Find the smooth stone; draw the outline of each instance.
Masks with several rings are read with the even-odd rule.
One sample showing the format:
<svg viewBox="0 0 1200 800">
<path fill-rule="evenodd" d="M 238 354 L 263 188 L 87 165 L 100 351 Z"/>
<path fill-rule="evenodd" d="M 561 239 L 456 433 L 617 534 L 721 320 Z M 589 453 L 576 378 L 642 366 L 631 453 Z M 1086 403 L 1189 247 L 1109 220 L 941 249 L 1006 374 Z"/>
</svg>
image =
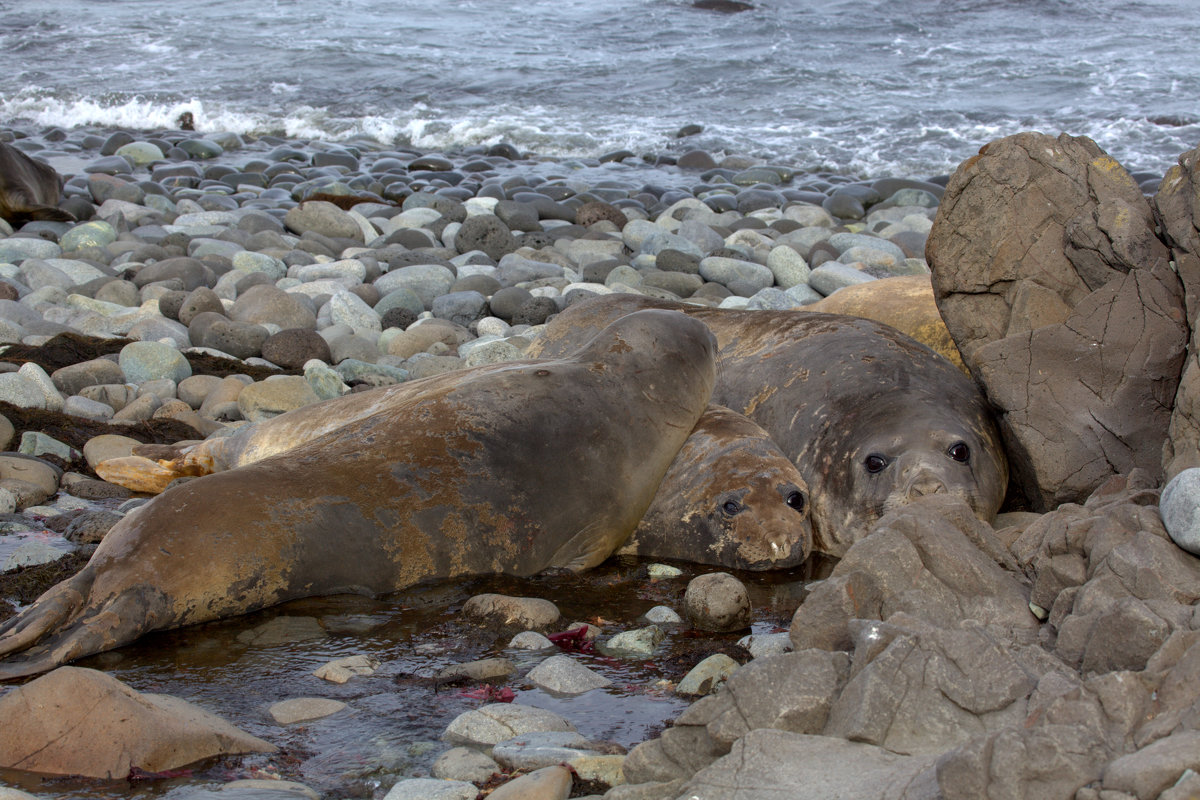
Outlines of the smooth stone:
<svg viewBox="0 0 1200 800">
<path fill-rule="evenodd" d="M 698 576 L 690 581 L 684 594 L 684 614 L 691 624 L 698 629 L 719 632 L 735 631 L 750 627 L 751 605 L 748 592 L 744 584 L 729 573 L 718 572 Z"/>
<path fill-rule="evenodd" d="M 135 766 L 150 772 L 168 771 L 225 754 L 276 752 L 275 746 L 240 730 L 219 717 L 181 699 L 161 694 L 138 693 L 104 672 L 73 667 L 61 667 L 22 686 L 11 689 L 0 701 L 0 762 L 8 766 L 17 764 L 34 773 L 80 776 L 124 782 Z"/>
<path fill-rule="evenodd" d="M 1160 495 L 1159 507 L 1163 522 L 1170 537 L 1179 547 L 1194 555 L 1200 555 L 1200 468 L 1189 468 L 1180 472 L 1166 484 Z"/>
<path fill-rule="evenodd" d="M 516 667 L 506 658 L 489 658 L 467 663 L 450 665 L 439 671 L 437 675 L 437 682 L 451 682 L 463 680 L 478 681 L 490 681 L 506 679 L 516 672 Z"/>
<path fill-rule="evenodd" d="M 679 683 L 676 689 L 677 693 L 683 695 L 703 695 L 714 694 L 724 682 L 740 665 L 726 654 L 716 653 L 704 659 L 689 671 Z"/>
<path fill-rule="evenodd" d="M 532 650 L 538 650 L 551 649 L 555 647 L 554 643 L 542 634 L 535 631 L 524 631 L 515 635 L 509 642 L 507 647 L 511 649 Z"/>
<path fill-rule="evenodd" d="M 47 405 L 47 396 L 36 383 L 17 373 L 2 373 L 0 377 L 0 400 L 21 408 L 34 408 L 45 409 Z"/>
<path fill-rule="evenodd" d="M 302 376 L 280 376 L 246 386 L 239 393 L 237 403 L 244 419 L 254 422 L 274 417 L 291 410 L 312 404 L 321 400 Z"/>
<path fill-rule="evenodd" d="M 344 383 L 339 373 L 321 361 L 313 359 L 303 364 L 304 378 L 309 384 L 316 396 L 322 400 L 330 399 L 341 396 L 351 391 L 349 386 Z"/>
<path fill-rule="evenodd" d="M 221 155 L 225 152 L 222 146 L 211 140 L 210 139 L 190 139 L 179 142 L 177 146 L 190 156 L 188 157 L 199 159 L 208 159 L 215 158 Z"/>
<path fill-rule="evenodd" d="M 343 259 L 339 261 L 302 265 L 289 269 L 289 276 L 305 282 L 327 279 L 337 279 L 352 283 L 360 283 L 366 278 L 367 268 L 365 263 L 357 259 Z"/>
<path fill-rule="evenodd" d="M 647 565 L 648 576 L 653 579 L 665 579 L 679 577 L 683 574 L 679 568 L 665 564 L 654 563 Z"/>
<path fill-rule="evenodd" d="M 491 593 L 472 596 L 463 606 L 461 612 L 463 617 L 484 623 L 498 625 L 503 627 L 516 626 L 526 630 L 545 629 L 557 623 L 562 616 L 553 602 L 541 598 L 515 597 Z"/>
<path fill-rule="evenodd" d="M 44 259 L 57 258 L 62 254 L 62 249 L 57 243 L 38 238 L 12 237 L 0 240 L 0 263 L 19 263 L 30 258 Z"/>
<path fill-rule="evenodd" d="M 41 541 L 29 541 L 16 546 L 0 566 L 0 572 L 6 572 L 22 567 L 33 566 L 55 562 L 68 554 L 68 552 L 47 542 Z M 19 498 L 14 501 L 14 508 L 20 508 Z"/>
<path fill-rule="evenodd" d="M 240 295 L 228 311 L 228 316 L 235 321 L 262 325 L 273 324 L 284 330 L 291 328 L 299 328 L 311 330 L 316 329 L 316 315 L 308 303 L 272 285 L 255 285 Z"/>
<path fill-rule="evenodd" d="M 388 792 L 382 800 L 475 800 L 480 791 L 472 782 L 445 780 L 434 778 L 411 778 L 397 782 Z"/>
<path fill-rule="evenodd" d="M 144 167 L 156 161 L 164 159 L 164 154 L 158 146 L 149 142 L 136 141 L 123 145 L 115 151 L 114 155 L 120 156 L 130 161 L 134 167 Z"/>
<path fill-rule="evenodd" d="M 380 317 L 369 305 L 356 295 L 348 291 L 342 290 L 335 293 L 329 301 L 330 319 L 335 324 L 343 324 L 349 326 L 357 335 L 372 334 L 378 334 L 382 329 Z"/>
<path fill-rule="evenodd" d="M 527 674 L 526 678 L 539 687 L 555 693 L 567 695 L 577 695 L 599 688 L 612 685 L 612 681 L 565 655 L 555 655 L 542 662 Z"/>
<path fill-rule="evenodd" d="M 295 698 L 278 702 L 269 707 L 268 712 L 279 725 L 286 725 L 319 719 L 332 715 L 346 708 L 346 704 L 340 701 L 324 698 Z"/>
<path fill-rule="evenodd" d="M 448 293 L 435 298 L 430 306 L 434 317 L 445 319 L 463 326 L 468 326 L 482 317 L 487 307 L 487 298 L 478 291 L 458 291 Z"/>
<path fill-rule="evenodd" d="M 493 800 L 566 800 L 570 795 L 573 780 L 571 770 L 564 766 L 556 765 L 543 768 L 517 778 L 496 788 L 489 796 Z"/>
<path fill-rule="evenodd" d="M 660 605 L 652 608 L 643 615 L 647 621 L 656 625 L 673 624 L 678 624 L 684 622 L 679 614 L 668 606 Z"/>
<path fill-rule="evenodd" d="M 739 639 L 738 645 L 749 651 L 752 658 L 759 658 L 793 651 L 792 641 L 788 632 L 769 634 L 751 634 Z"/>
<path fill-rule="evenodd" d="M 430 774 L 437 779 L 477 782 L 485 782 L 495 773 L 501 771 L 500 765 L 486 754 L 472 748 L 462 747 L 455 747 L 440 755 L 430 768 Z"/>
<path fill-rule="evenodd" d="M 108 222 L 97 220 L 76 225 L 59 239 L 59 245 L 63 251 L 68 252 L 89 247 L 104 247 L 117 240 L 117 232 Z"/>
<path fill-rule="evenodd" d="M 389 271 L 374 282 L 382 297 L 380 303 L 384 302 L 391 293 L 399 289 L 406 289 L 418 297 L 422 305 L 422 310 L 430 309 L 435 299 L 449 292 L 456 279 L 454 273 L 446 267 L 435 264 L 416 264 L 402 267 Z"/>
<path fill-rule="evenodd" d="M 765 266 L 752 262 L 717 256 L 711 256 L 700 260 L 699 274 L 706 280 L 722 284 L 738 294 L 748 297 L 760 289 L 770 287 L 776 280 L 771 270 Z M 743 289 L 739 292 L 733 287 L 746 284 L 751 290 Z"/>
<path fill-rule="evenodd" d="M 601 649 L 604 653 L 620 656 L 648 656 L 653 654 L 658 644 L 664 639 L 665 633 L 655 624 L 644 628 L 623 632 L 612 637 L 602 645 Z"/>
<path fill-rule="evenodd" d="M 768 287 L 758 291 L 748 299 L 744 307 L 751 310 L 787 310 L 793 308 L 796 304 L 792 296 L 785 291 L 775 287 Z"/>
<path fill-rule="evenodd" d="M 794 307 L 803 306 L 818 302 L 823 299 L 823 296 L 805 282 L 792 287 L 786 290 L 785 293 Z"/>
<path fill-rule="evenodd" d="M 462 713 L 451 722 L 441 739 L 452 743 L 487 747 L 523 734 L 539 731 L 575 731 L 575 726 L 563 717 L 540 708 L 508 703 L 495 703 Z"/>
<path fill-rule="evenodd" d="M 809 286 L 823 295 L 827 296 L 844 287 L 876 280 L 874 277 L 851 266 L 838 262 L 826 262 L 813 270 L 809 278 Z"/>
<path fill-rule="evenodd" d="M 858 220 L 863 218 L 866 213 L 865 208 L 861 200 L 848 194 L 835 192 L 822 202 L 822 207 L 834 217 L 847 220 Z"/>
<path fill-rule="evenodd" d="M 524 358 L 524 352 L 509 341 L 501 340 L 484 342 L 468 348 L 464 345 L 460 350 L 460 354 L 466 349 L 464 360 L 467 367 L 472 367 L 518 360 Z"/>
<path fill-rule="evenodd" d="M 51 455 L 69 462 L 79 453 L 66 444 L 46 434 L 36 431 L 25 431 L 22 435 L 18 452 L 25 455 L 34 456 Z"/>
<path fill-rule="evenodd" d="M 544 731 L 524 734 L 495 744 L 492 749 L 492 757 L 508 770 L 529 770 L 566 762 L 574 757 L 595 752 L 588 739 L 575 731 Z"/>
<path fill-rule="evenodd" d="M 260 647 L 269 647 L 285 644 L 321 639 L 328 635 L 315 618 L 304 616 L 280 616 L 249 630 L 244 631 L 237 636 L 237 641 L 242 644 Z"/>
<path fill-rule="evenodd" d="M 288 268 L 278 259 L 266 254 L 244 250 L 235 254 L 232 258 L 233 269 L 240 272 L 249 273 L 260 272 L 265 274 L 273 280 L 279 280 L 286 276 Z"/>
<path fill-rule="evenodd" d="M 785 290 L 794 286 L 806 284 L 809 278 L 811 271 L 807 262 L 796 250 L 789 246 L 781 245 L 772 248 L 768 255 L 766 265 L 774 277 L 775 284 Z"/>
<path fill-rule="evenodd" d="M 174 347 L 154 341 L 148 342 L 133 342 L 127 345 L 120 351 L 118 362 L 127 381 L 134 383 L 139 383 L 166 378 L 173 380 L 177 383 L 190 376 L 192 371 L 187 359 Z"/>
<path fill-rule="evenodd" d="M 37 392 L 42 396 L 43 404 L 33 406 L 43 408 L 52 411 L 62 411 L 64 399 L 47 373 L 39 366 L 32 362 L 27 362 L 18 369 L 16 375 L 23 379 Z"/>
<path fill-rule="evenodd" d="M 336 684 L 344 684 L 354 677 L 374 674 L 381 662 L 374 658 L 363 655 L 355 655 L 334 660 L 323 665 L 313 672 L 314 676 Z"/>
</svg>

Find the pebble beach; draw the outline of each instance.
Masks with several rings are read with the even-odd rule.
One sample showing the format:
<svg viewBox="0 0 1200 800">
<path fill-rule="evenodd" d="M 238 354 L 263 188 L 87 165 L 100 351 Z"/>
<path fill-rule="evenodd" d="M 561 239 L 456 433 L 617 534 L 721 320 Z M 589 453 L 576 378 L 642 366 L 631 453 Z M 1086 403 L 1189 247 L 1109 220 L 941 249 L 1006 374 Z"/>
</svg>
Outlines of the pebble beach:
<svg viewBox="0 0 1200 800">
<path fill-rule="evenodd" d="M 65 205 L 81 222 L 31 222 L 14 231 L 5 223 L 0 248 L 0 277 L 5 283 L 0 342 L 37 346 L 62 333 L 132 340 L 117 353 L 49 376 L 13 363 L 0 381 L 0 401 L 126 424 L 164 416 L 192 425 L 203 436 L 362 387 L 383 385 L 466 366 L 520 358 L 546 318 L 583 297 L 612 292 L 632 292 L 729 308 L 800 308 L 846 286 L 890 276 L 928 273 L 922 252 L 945 178 L 859 181 L 831 174 L 811 175 L 737 155 L 691 151 L 676 159 L 615 152 L 588 161 L 540 159 L 503 144 L 450 155 L 386 149 L 371 142 L 341 145 L 166 130 L 148 134 L 50 130 L 34 136 L 5 135 L 15 146 L 50 164 L 78 166 L 65 176 Z M 254 367 L 253 376 L 193 375 L 187 356 L 201 354 Z"/>
<path fill-rule="evenodd" d="M 617 152 L 570 160 L 542 158 L 503 144 L 448 154 L 386 148 L 373 141 L 330 143 L 214 133 L 50 129 L 0 132 L 15 147 L 56 166 L 65 179 L 64 206 L 79 222 L 1 223 L 0 399 L 9 415 L 0 467 L 1 576 L 10 614 L 80 566 L 103 533 L 147 497 L 99 479 L 94 466 L 143 445 L 196 442 L 322 399 L 472 366 L 522 358 L 548 317 L 595 293 L 628 292 L 729 308 L 802 308 L 847 285 L 928 272 L 922 251 L 946 176 L 888 177 L 868 181 L 811 173 L 734 154 L 696 150 L 674 157 Z M 362 742 L 382 721 L 349 720 L 338 691 L 312 691 L 336 733 L 290 734 L 289 741 L 316 752 L 315 760 L 249 757 L 240 775 L 304 780 L 328 797 L 421 797 L 433 760 L 451 743 L 483 744 L 450 734 L 459 714 L 478 714 L 491 695 L 439 701 L 435 675 L 467 664 L 466 680 L 512 680 L 525 704 L 555 712 L 528 724 L 571 733 L 548 754 L 480 767 L 470 748 L 433 773 L 441 780 L 557 763 L 568 743 L 582 759 L 599 757 L 593 789 L 612 781 L 623 750 L 644 739 L 698 693 L 712 691 L 742 660 L 788 647 L 784 626 L 815 566 L 750 584 L 753 640 L 739 635 L 679 636 L 687 580 L 711 569 L 652 571 L 628 560 L 615 564 L 581 592 L 622 593 L 621 604 L 598 615 L 580 611 L 537 630 L 590 620 L 605 649 L 582 657 L 589 668 L 551 660 L 541 641 L 495 675 L 471 660 L 526 652 L 510 633 L 474 634 L 462 602 L 475 587 L 453 587 L 408 637 L 361 635 L 341 606 L 261 613 L 200 636 L 263 636 L 278 662 L 252 677 L 235 661 L 220 664 L 221 676 L 196 683 L 172 664 L 192 660 L 187 642 L 150 643 L 91 660 L 135 686 L 167 683 L 175 694 L 204 696 L 236 724 L 270 740 L 291 717 L 267 720 L 229 684 L 253 686 L 252 697 L 294 700 L 296 682 L 322 683 L 299 653 L 315 634 L 356 634 L 326 654 L 335 668 L 407 685 L 384 692 L 422 720 L 385 736 L 391 747 Z M 615 681 L 625 688 L 608 698 L 623 721 L 598 712 L 580 693 Z M 211 786 L 211 772 L 147 788 L 154 795 Z M 563 603 L 581 589 L 550 584 L 528 592 Z M 78 784 L 69 796 L 127 796 L 110 785 Z M 348 771 L 328 748 L 356 751 L 371 767 Z M 372 605 L 369 616 L 403 615 L 412 598 Z M 663 601 L 655 614 L 642 614 L 650 597 Z"/>
</svg>

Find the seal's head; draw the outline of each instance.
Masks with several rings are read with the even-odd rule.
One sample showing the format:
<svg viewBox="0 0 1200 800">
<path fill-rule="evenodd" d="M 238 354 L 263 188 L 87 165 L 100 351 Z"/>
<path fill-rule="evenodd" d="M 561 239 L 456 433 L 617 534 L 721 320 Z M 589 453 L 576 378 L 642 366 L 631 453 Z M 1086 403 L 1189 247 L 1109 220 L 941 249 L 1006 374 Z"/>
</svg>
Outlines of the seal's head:
<svg viewBox="0 0 1200 800">
<path fill-rule="evenodd" d="M 839 447 L 825 451 L 846 454 L 836 463 L 828 463 L 823 482 L 826 497 L 817 499 L 820 507 L 823 499 L 836 498 L 841 502 L 814 511 L 825 516 L 821 529 L 840 551 L 867 532 L 885 514 L 926 495 L 944 494 L 965 500 L 979 518 L 987 520 L 996 516 L 1009 477 L 996 429 L 984 413 L 940 413 L 946 407 L 928 403 L 902 404 L 894 398 L 865 407 L 841 421 L 846 429 L 829 434 L 843 440 Z"/>
<path fill-rule="evenodd" d="M 710 406 L 673 462 L 655 498 L 625 552 L 747 570 L 762 570 L 795 567 L 807 559 L 814 545 L 809 488 L 797 469 L 760 427 L 742 415 L 720 406 Z"/>
</svg>

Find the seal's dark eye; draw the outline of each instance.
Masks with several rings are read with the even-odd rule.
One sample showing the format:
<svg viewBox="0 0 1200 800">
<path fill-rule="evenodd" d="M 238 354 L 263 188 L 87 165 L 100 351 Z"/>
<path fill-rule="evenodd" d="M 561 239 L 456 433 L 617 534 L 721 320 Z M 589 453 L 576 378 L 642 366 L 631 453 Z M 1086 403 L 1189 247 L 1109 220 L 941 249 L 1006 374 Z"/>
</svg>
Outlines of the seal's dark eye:
<svg viewBox="0 0 1200 800">
<path fill-rule="evenodd" d="M 864 461 L 864 465 L 868 472 L 874 474 L 883 470 L 889 463 L 887 458 L 879 454 L 869 454 Z"/>
<path fill-rule="evenodd" d="M 803 494 L 797 491 L 789 493 L 784 502 L 791 508 L 797 511 L 803 511 L 806 506 L 806 500 Z"/>
<path fill-rule="evenodd" d="M 965 463 L 969 461 L 970 455 L 970 450 L 967 444 L 963 442 L 957 442 L 948 449 L 947 454 L 954 460 L 961 463 Z"/>
<path fill-rule="evenodd" d="M 724 514 L 728 516 L 733 516 L 737 514 L 742 510 L 742 506 L 737 502 L 733 500 L 728 500 L 721 507 Z"/>
</svg>

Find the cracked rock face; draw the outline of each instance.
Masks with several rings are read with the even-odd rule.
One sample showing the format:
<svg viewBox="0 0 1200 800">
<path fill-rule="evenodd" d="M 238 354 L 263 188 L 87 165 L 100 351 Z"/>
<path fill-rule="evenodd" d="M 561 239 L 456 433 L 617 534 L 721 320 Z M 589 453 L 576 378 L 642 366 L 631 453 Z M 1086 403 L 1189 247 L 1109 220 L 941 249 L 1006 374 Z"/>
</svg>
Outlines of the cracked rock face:
<svg viewBox="0 0 1200 800">
<path fill-rule="evenodd" d="M 1200 314 L 1200 147 L 1180 156 L 1178 164 L 1167 172 L 1153 200 L 1154 211 L 1160 227 L 1160 234 L 1170 248 L 1170 254 L 1184 287 L 1187 316 L 1193 328 L 1189 351 L 1170 421 L 1169 438 L 1164 447 L 1163 458 L 1164 478 L 1169 480 L 1185 469 L 1200 466 L 1200 362 L 1197 355 L 1200 349 L 1195 322 Z"/>
<path fill-rule="evenodd" d="M 1158 476 L 1188 337 L 1182 285 L 1169 264 L 1169 251 L 1156 235 L 1152 211 L 1129 174 L 1088 138 L 1024 133 L 993 142 L 959 167 L 950 182 L 926 246 L 938 306 L 971 372 L 997 410 L 1012 469 L 1013 484 L 1035 510 L 1048 511 L 1063 502 L 1080 502 L 1108 478 L 1140 468 Z"/>
</svg>

